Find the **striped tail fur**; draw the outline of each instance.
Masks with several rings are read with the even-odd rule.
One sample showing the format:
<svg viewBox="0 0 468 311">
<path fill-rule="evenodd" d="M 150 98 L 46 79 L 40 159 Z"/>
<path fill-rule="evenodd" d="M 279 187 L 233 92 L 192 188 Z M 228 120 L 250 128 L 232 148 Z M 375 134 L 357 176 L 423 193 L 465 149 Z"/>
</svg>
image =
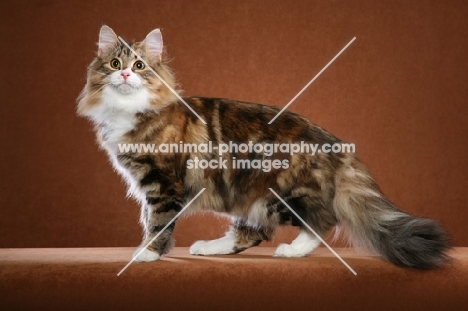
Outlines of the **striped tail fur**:
<svg viewBox="0 0 468 311">
<path fill-rule="evenodd" d="M 400 266 L 426 269 L 438 267 L 445 263 L 449 258 L 445 252 L 450 248 L 447 233 L 433 220 L 411 216 L 399 210 L 382 195 L 379 188 L 362 163 L 353 155 L 347 155 L 343 160 L 335 175 L 335 195 L 333 207 L 339 221 L 338 231 L 342 231 L 352 245 L 378 255 L 391 262 Z"/>
</svg>

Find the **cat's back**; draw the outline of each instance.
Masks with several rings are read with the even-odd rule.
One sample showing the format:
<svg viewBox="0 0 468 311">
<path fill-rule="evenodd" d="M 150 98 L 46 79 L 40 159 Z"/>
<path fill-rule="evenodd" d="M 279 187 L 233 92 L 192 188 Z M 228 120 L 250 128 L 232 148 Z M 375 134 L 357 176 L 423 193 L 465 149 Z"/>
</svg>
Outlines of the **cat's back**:
<svg viewBox="0 0 468 311">
<path fill-rule="evenodd" d="M 303 140 L 320 143 L 327 143 L 341 141 L 322 128 L 298 114 L 288 111 L 282 112 L 270 125 L 269 123 L 281 110 L 277 107 L 222 98 L 194 97 L 185 97 L 185 102 L 207 122 L 206 126 L 210 135 L 211 140 L 216 141 L 224 141 L 228 140 L 235 141 L 262 141 L 291 142 Z M 186 109 L 186 113 L 191 113 L 181 102 L 178 109 Z M 196 122 L 197 117 L 193 114 L 190 118 Z"/>
</svg>

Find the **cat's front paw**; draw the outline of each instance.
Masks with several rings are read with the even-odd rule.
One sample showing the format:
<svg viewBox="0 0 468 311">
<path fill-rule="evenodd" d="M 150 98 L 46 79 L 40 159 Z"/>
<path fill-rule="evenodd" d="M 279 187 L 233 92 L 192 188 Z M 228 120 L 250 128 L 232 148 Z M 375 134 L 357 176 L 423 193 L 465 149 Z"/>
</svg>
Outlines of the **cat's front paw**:
<svg viewBox="0 0 468 311">
<path fill-rule="evenodd" d="M 208 243 L 208 241 L 197 241 L 193 244 L 192 244 L 189 250 L 189 253 L 193 255 L 210 255 Z"/>
<path fill-rule="evenodd" d="M 280 244 L 277 248 L 274 254 L 274 257 L 303 257 L 307 255 L 307 252 L 303 250 L 297 248 L 292 245 L 288 244 Z"/>
<path fill-rule="evenodd" d="M 133 261 L 142 262 L 147 262 L 156 261 L 160 259 L 160 255 L 158 253 L 154 252 L 151 251 L 146 248 L 140 247 L 138 247 L 135 252 L 134 251 L 132 258 L 135 260 Z"/>
<path fill-rule="evenodd" d="M 234 253 L 234 239 L 229 236 L 228 237 L 224 237 L 220 239 L 208 241 L 198 241 L 193 244 L 190 248 L 190 254 L 195 255 L 215 255 L 230 254 Z"/>
</svg>

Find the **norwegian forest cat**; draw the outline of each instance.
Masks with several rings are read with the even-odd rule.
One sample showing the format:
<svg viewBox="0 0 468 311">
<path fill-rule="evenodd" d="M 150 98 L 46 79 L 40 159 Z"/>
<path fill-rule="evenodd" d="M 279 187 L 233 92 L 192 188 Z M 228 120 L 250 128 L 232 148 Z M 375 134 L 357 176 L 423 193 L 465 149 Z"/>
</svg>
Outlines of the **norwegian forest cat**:
<svg viewBox="0 0 468 311">
<path fill-rule="evenodd" d="M 152 240 L 195 195 L 206 188 L 186 212 L 211 211 L 230 216 L 233 225 L 223 238 L 211 241 L 198 241 L 191 246 L 190 253 L 197 255 L 231 254 L 240 252 L 270 238 L 276 227 L 287 224 L 300 227 L 299 236 L 290 244 L 280 244 L 274 256 L 295 257 L 307 255 L 319 245 L 320 241 L 269 189 L 273 189 L 309 226 L 322 236 L 335 226 L 341 229 L 352 245 L 379 255 L 397 265 L 419 268 L 430 268 L 440 266 L 448 259 L 446 252 L 449 247 L 446 233 L 432 220 L 410 216 L 393 206 L 381 193 L 378 186 L 354 153 L 347 152 L 311 153 L 265 152 L 234 148 L 222 155 L 214 148 L 207 150 L 186 150 L 182 147 L 176 152 L 153 152 L 146 150 L 121 150 L 122 144 L 153 144 L 157 146 L 192 144 L 217 146 L 224 144 L 256 144 L 274 146 L 304 142 L 325 146 L 343 142 L 331 134 L 297 114 L 285 111 L 271 124 L 267 124 L 279 113 L 279 108 L 224 99 L 187 97 L 182 101 L 154 74 L 153 70 L 174 90 L 177 86 L 173 76 L 166 63 L 161 32 L 157 29 L 150 32 L 142 42 L 130 43 L 131 49 L 118 38 L 111 28 L 103 25 L 100 31 L 97 55 L 88 67 L 87 82 L 78 99 L 78 114 L 89 118 L 94 124 L 100 144 L 107 152 L 115 168 L 129 184 L 129 193 L 141 203 L 140 221 L 144 231 L 143 242 L 134 254 L 136 261 L 155 261 L 171 249 L 175 221 L 146 248 L 147 243 Z M 237 160 L 251 161 L 252 166 L 235 167 Z M 195 166 L 204 160 L 205 166 Z"/>
</svg>

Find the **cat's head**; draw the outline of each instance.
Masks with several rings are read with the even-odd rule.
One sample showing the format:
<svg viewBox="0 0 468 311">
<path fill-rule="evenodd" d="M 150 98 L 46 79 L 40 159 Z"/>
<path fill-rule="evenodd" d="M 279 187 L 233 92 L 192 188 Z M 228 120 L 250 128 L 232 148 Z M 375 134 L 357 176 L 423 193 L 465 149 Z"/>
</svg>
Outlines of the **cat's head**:
<svg viewBox="0 0 468 311">
<path fill-rule="evenodd" d="M 164 63 L 163 42 L 160 30 L 156 29 L 150 32 L 142 42 L 132 43 L 127 43 L 119 38 L 110 27 L 103 25 L 100 30 L 97 55 L 88 67 L 87 82 L 78 99 L 78 114 L 86 116 L 96 121 L 106 110 L 119 111 L 124 111 L 132 113 L 141 112 L 147 110 L 157 110 L 174 101 L 176 97 L 168 87 L 162 82 L 160 77 L 174 90 L 176 85 L 172 73 Z"/>
</svg>

